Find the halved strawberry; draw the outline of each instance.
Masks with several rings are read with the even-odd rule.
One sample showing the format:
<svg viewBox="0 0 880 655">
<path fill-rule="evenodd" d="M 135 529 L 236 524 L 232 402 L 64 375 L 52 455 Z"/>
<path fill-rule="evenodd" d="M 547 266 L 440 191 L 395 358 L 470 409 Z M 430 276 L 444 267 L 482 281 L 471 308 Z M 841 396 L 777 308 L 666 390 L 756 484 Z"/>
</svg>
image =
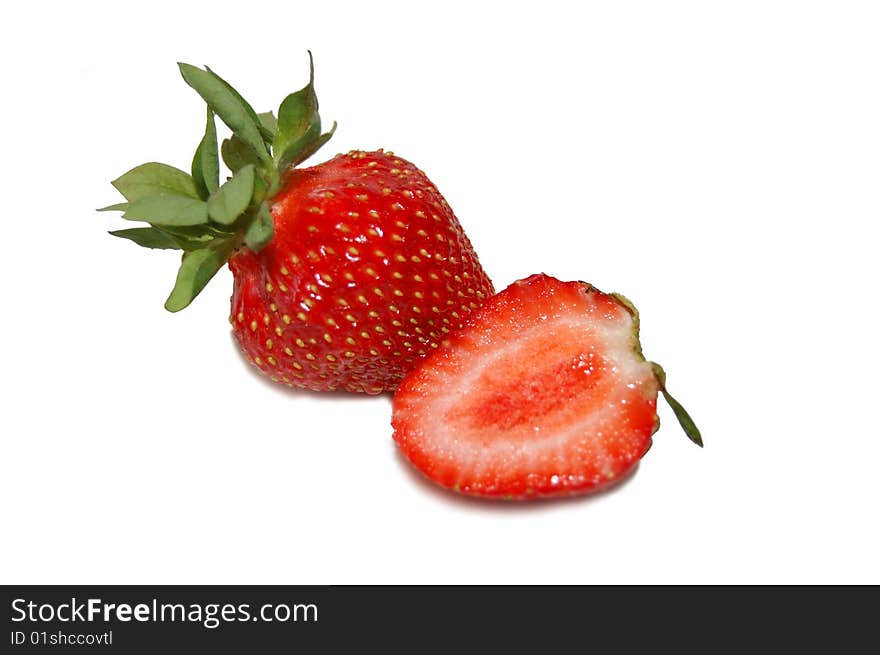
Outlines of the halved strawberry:
<svg viewBox="0 0 880 655">
<path fill-rule="evenodd" d="M 638 336 L 638 313 L 623 296 L 602 293 L 584 282 L 563 282 L 542 274 L 513 283 L 472 314 L 463 330 L 456 332 L 404 379 L 393 399 L 394 438 L 409 460 L 433 481 L 461 493 L 494 498 L 515 499 L 581 494 L 601 489 L 625 476 L 647 451 L 659 423 L 656 411 L 657 391 L 663 392 L 688 437 L 702 447 L 700 432 L 681 405 L 666 393 L 663 368 L 643 358 Z"/>
</svg>

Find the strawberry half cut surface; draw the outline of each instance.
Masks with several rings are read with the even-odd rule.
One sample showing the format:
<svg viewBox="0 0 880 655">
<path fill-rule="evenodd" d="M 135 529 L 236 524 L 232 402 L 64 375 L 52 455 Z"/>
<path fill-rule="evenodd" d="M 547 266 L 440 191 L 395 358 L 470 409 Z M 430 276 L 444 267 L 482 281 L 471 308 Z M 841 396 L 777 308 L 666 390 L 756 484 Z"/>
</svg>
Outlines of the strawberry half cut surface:
<svg viewBox="0 0 880 655">
<path fill-rule="evenodd" d="M 563 282 L 542 274 L 515 282 L 471 314 L 466 326 L 448 339 L 404 379 L 393 399 L 394 439 L 408 459 L 431 480 L 456 492 L 489 498 L 520 499 L 584 494 L 600 490 L 624 478 L 647 452 L 659 423 L 656 408 L 658 391 L 663 393 L 689 438 L 702 447 L 700 432 L 683 407 L 666 392 L 664 369 L 643 357 L 638 335 L 639 321 L 635 307 L 621 295 L 603 293 L 583 282 Z"/>
</svg>

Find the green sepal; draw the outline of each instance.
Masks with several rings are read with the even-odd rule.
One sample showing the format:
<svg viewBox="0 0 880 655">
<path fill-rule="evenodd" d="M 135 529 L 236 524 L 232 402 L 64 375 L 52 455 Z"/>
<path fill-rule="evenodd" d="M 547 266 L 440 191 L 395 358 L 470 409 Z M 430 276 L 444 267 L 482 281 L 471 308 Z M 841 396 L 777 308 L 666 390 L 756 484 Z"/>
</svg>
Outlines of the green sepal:
<svg viewBox="0 0 880 655">
<path fill-rule="evenodd" d="M 703 447 L 702 437 L 700 431 L 691 417 L 685 409 L 668 391 L 666 387 L 666 375 L 664 369 L 657 363 L 651 362 L 652 368 L 660 389 L 666 401 L 670 406 L 685 433 L 692 442 L 701 447 Z"/>
<path fill-rule="evenodd" d="M 95 211 L 101 212 L 110 211 L 120 211 L 124 212 L 128 207 L 128 203 L 118 203 L 100 208 Z"/>
<path fill-rule="evenodd" d="M 282 102 L 278 111 L 277 126 L 273 143 L 274 160 L 278 171 L 283 173 L 287 168 L 303 161 L 320 147 L 332 135 L 332 131 L 326 135 L 321 135 L 321 122 L 318 110 L 318 102 L 314 87 L 314 66 L 312 57 L 309 51 L 310 69 L 310 76 L 308 84 L 300 90 L 287 96 Z"/>
<path fill-rule="evenodd" d="M 141 227 L 111 231 L 108 233 L 114 236 L 130 240 L 140 246 L 153 249 L 182 249 L 181 245 L 170 235 L 154 227 Z"/>
<path fill-rule="evenodd" d="M 129 203 L 123 217 L 128 220 L 144 221 L 153 225 L 190 226 L 207 223 L 208 219 L 207 203 L 199 199 L 181 195 L 169 195 L 155 195 L 144 197 Z"/>
<path fill-rule="evenodd" d="M 269 111 L 270 112 L 262 112 L 257 115 L 262 129 L 266 135 L 270 137 L 269 142 L 269 146 L 274 141 L 274 137 L 277 129 L 277 120 L 273 112 Z"/>
<path fill-rule="evenodd" d="M 334 121 L 333 125 L 329 131 L 321 135 L 311 143 L 307 144 L 305 148 L 299 152 L 297 156 L 288 163 L 287 169 L 297 166 L 310 157 L 316 152 L 332 137 L 335 132 L 338 124 Z"/>
<path fill-rule="evenodd" d="M 253 219 L 244 231 L 244 242 L 246 246 L 254 252 L 258 252 L 264 248 L 272 239 L 274 235 L 274 222 L 267 202 L 264 201 L 259 207 Z"/>
<path fill-rule="evenodd" d="M 219 118 L 243 141 L 252 147 L 260 160 L 268 163 L 271 161 L 264 138 L 262 125 L 252 107 L 224 80 L 209 70 L 203 70 L 189 64 L 179 63 L 180 72 L 186 82 L 200 95 Z"/>
<path fill-rule="evenodd" d="M 219 159 L 217 135 L 214 114 L 210 107 L 206 107 L 207 115 L 205 133 L 196 150 L 191 167 L 193 181 L 200 197 L 205 201 L 219 186 Z"/>
<path fill-rule="evenodd" d="M 221 154 L 224 162 L 231 171 L 236 172 L 245 166 L 250 164 L 257 165 L 261 163 L 259 158 L 253 148 L 233 134 L 231 137 L 223 141 L 221 147 Z"/>
<path fill-rule="evenodd" d="M 199 198 L 198 193 L 192 177 L 183 171 L 165 164 L 154 162 L 149 162 L 133 168 L 115 180 L 110 183 L 130 202 L 136 201 L 146 197 L 164 194 L 170 194 L 188 196 L 192 198 Z"/>
<path fill-rule="evenodd" d="M 186 308 L 204 288 L 210 280 L 224 264 L 235 249 L 235 239 L 229 238 L 216 240 L 204 248 L 185 253 L 180 267 L 174 287 L 165 304 L 167 311 L 176 312 Z"/>
<path fill-rule="evenodd" d="M 223 225 L 231 225 L 246 210 L 250 203 L 254 192 L 255 169 L 253 165 L 249 164 L 240 169 L 236 174 L 215 191 L 207 201 L 207 209 L 209 217 L 214 221 Z"/>
</svg>

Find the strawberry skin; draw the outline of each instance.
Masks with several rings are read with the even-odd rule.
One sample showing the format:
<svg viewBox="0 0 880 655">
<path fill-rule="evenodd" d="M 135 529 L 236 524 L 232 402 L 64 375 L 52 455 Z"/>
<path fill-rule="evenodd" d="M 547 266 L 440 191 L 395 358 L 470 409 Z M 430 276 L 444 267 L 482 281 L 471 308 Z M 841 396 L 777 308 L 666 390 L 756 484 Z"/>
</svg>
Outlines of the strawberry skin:
<svg viewBox="0 0 880 655">
<path fill-rule="evenodd" d="M 229 261 L 235 280 L 231 318 L 235 336 L 251 362 L 272 379 L 293 386 L 319 391 L 336 390 L 376 393 L 395 389 L 407 371 L 451 332 L 460 328 L 466 316 L 493 294 L 492 285 L 451 208 L 423 172 L 405 160 L 382 150 L 375 152 L 354 151 L 313 167 L 293 171 L 271 205 L 276 236 L 259 254 L 244 249 Z"/>
<path fill-rule="evenodd" d="M 663 369 L 643 358 L 638 338 L 638 314 L 622 296 L 605 294 L 582 282 L 562 282 L 545 275 L 534 275 L 509 286 L 471 314 L 465 327 L 451 336 L 404 379 L 393 399 L 394 439 L 408 459 L 431 480 L 445 487 L 466 494 L 490 498 L 519 499 L 585 494 L 604 488 L 626 476 L 646 453 L 659 423 L 656 411 L 658 390 L 664 393 L 690 438 L 702 446 L 699 432 L 683 408 L 666 393 Z"/>
</svg>

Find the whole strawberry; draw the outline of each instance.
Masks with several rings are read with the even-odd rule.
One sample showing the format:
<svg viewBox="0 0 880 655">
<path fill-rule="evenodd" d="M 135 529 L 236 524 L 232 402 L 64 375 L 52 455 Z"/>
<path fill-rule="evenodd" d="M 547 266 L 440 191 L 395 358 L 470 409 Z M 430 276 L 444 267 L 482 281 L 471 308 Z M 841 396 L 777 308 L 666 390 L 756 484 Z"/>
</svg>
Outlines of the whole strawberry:
<svg viewBox="0 0 880 655">
<path fill-rule="evenodd" d="M 275 381 L 307 389 L 377 393 L 395 389 L 405 374 L 495 291 L 452 210 L 424 173 L 407 161 L 388 152 L 351 152 L 310 168 L 294 168 L 327 142 L 336 127 L 322 134 L 312 74 L 308 85 L 281 102 L 277 119 L 271 113 L 257 114 L 232 87 L 211 71 L 179 63 L 183 78 L 207 101 L 207 127 L 188 173 L 163 164 L 147 163 L 112 182 L 128 201 L 105 209 L 123 211 L 123 219 L 147 222 L 150 226 L 110 232 L 149 248 L 178 248 L 184 253 L 177 281 L 165 305 L 170 312 L 185 308 L 228 260 L 234 279 L 231 321 L 236 338 L 252 364 Z M 234 174 L 221 185 L 215 114 L 233 131 L 221 146 L 222 159 Z"/>
</svg>

